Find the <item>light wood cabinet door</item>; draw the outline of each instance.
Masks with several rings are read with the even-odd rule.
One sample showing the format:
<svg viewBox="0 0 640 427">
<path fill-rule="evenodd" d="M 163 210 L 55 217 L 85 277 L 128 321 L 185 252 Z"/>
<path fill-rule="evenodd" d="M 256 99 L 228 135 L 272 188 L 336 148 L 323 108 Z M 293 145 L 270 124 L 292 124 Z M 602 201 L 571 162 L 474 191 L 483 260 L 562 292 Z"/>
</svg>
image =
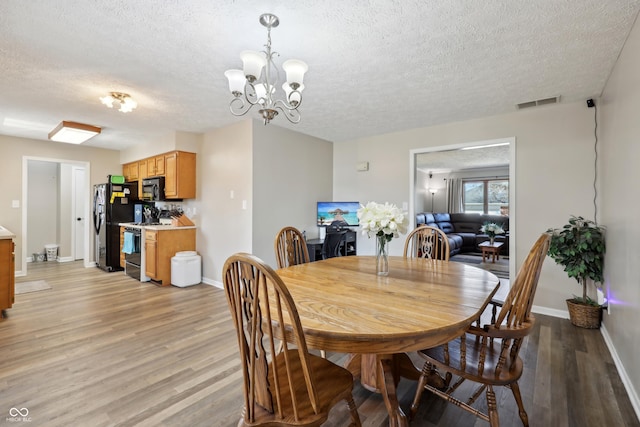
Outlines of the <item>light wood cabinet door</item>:
<svg viewBox="0 0 640 427">
<path fill-rule="evenodd" d="M 148 178 L 147 167 L 147 162 L 146 160 L 142 160 L 138 162 L 139 171 L 138 172 L 139 179 L 138 177 L 138 197 L 142 197 L 143 184 L 143 180 L 147 178 Z"/>
<path fill-rule="evenodd" d="M 196 154 L 187 152 L 177 151 L 164 155 L 165 167 L 165 197 L 169 199 L 187 199 L 196 197 Z"/>
<path fill-rule="evenodd" d="M 126 181 L 138 181 L 138 194 L 142 195 L 142 181 L 147 178 L 165 176 L 165 197 L 168 199 L 188 199 L 196 197 L 196 154 L 194 153 L 179 151 L 174 151 L 123 165 L 123 171 Z"/>
<path fill-rule="evenodd" d="M 123 165 L 123 171 L 122 173 L 125 178 L 127 182 L 137 181 L 138 179 L 138 170 L 139 172 L 138 162 L 131 162 L 133 163 L 128 163 Z"/>
<path fill-rule="evenodd" d="M 145 271 L 146 275 L 163 286 L 171 286 L 171 259 L 177 252 L 184 251 L 196 251 L 196 228 L 174 228 L 169 230 L 145 230 L 145 247 L 146 253 L 145 257 L 146 263 Z"/>
<path fill-rule="evenodd" d="M 14 301 L 15 271 L 14 243 L 12 239 L 0 239 L 0 311 L 11 307 Z"/>
<path fill-rule="evenodd" d="M 152 177 L 156 176 L 155 171 L 155 158 L 149 158 L 147 159 L 146 160 L 146 169 L 147 175 L 148 177 Z"/>
<path fill-rule="evenodd" d="M 165 157 L 166 156 L 162 155 L 157 156 L 146 159 L 146 172 L 148 177 L 152 177 L 163 176 L 165 175 Z"/>
<path fill-rule="evenodd" d="M 142 160 L 138 162 L 139 169 L 138 173 L 140 181 L 149 177 L 148 172 L 148 165 L 147 160 Z"/>
<path fill-rule="evenodd" d="M 158 248 L 157 233 L 154 231 L 145 230 L 145 274 L 149 277 L 153 279 L 158 279 Z"/>
<path fill-rule="evenodd" d="M 164 176 L 165 174 L 165 158 L 164 154 L 159 156 L 154 157 L 154 170 L 155 176 Z"/>
</svg>

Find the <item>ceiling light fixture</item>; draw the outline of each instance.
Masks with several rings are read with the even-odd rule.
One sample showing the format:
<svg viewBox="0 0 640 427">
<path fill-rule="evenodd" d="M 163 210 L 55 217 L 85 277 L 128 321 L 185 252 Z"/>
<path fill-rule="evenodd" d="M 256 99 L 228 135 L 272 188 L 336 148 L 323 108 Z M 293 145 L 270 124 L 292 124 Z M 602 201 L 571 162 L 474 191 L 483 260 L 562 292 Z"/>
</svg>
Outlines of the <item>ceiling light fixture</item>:
<svg viewBox="0 0 640 427">
<path fill-rule="evenodd" d="M 503 143 L 499 143 L 484 145 L 471 146 L 467 147 L 460 148 L 460 150 L 469 150 L 480 149 L 496 147 L 509 145 L 509 142 L 505 142 Z"/>
<path fill-rule="evenodd" d="M 304 75 L 308 70 L 307 64 L 302 61 L 293 59 L 285 61 L 281 66 L 286 73 L 286 82 L 281 86 L 285 93 L 285 99 L 275 99 L 279 77 L 279 72 L 273 61 L 273 56 L 280 54 L 271 51 L 271 38 L 270 31 L 279 25 L 279 20 L 277 16 L 268 13 L 260 16 L 259 22 L 267 28 L 267 38 L 266 51 L 243 51 L 240 55 L 243 62 L 243 70 L 232 69 L 226 71 L 225 75 L 229 81 L 229 90 L 234 97 L 230 103 L 231 113 L 237 116 L 245 115 L 255 104 L 262 108 L 259 111 L 265 125 L 278 115 L 278 111 L 283 112 L 288 120 L 293 123 L 299 123 L 301 117 L 298 109 L 302 101 L 301 93 L 304 89 L 303 80 Z"/>
<path fill-rule="evenodd" d="M 130 112 L 137 107 L 137 102 L 133 100 L 129 94 L 118 92 L 112 92 L 108 95 L 100 98 L 101 102 L 108 107 L 112 109 L 116 101 L 120 106 L 119 111 L 125 113 Z"/>
<path fill-rule="evenodd" d="M 80 144 L 95 136 L 96 135 L 101 133 L 101 128 L 95 126 L 69 121 L 62 121 L 59 125 L 48 134 L 48 138 L 54 141 L 75 144 Z"/>
</svg>

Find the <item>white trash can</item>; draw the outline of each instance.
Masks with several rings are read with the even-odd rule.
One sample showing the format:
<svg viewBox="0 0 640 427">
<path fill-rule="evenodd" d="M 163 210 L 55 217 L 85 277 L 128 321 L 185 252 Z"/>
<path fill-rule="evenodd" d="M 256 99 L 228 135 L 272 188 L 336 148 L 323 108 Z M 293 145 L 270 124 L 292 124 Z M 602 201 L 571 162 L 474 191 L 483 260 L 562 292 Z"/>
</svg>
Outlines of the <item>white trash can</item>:
<svg viewBox="0 0 640 427">
<path fill-rule="evenodd" d="M 201 281 L 201 256 L 195 251 L 182 251 L 176 253 L 174 257 L 171 258 L 171 284 L 178 287 L 185 287 L 199 284 Z"/>
<path fill-rule="evenodd" d="M 57 259 L 58 251 L 58 247 L 60 247 L 56 244 L 46 244 L 45 247 L 46 253 L 46 257 L 47 261 L 56 261 Z"/>
</svg>

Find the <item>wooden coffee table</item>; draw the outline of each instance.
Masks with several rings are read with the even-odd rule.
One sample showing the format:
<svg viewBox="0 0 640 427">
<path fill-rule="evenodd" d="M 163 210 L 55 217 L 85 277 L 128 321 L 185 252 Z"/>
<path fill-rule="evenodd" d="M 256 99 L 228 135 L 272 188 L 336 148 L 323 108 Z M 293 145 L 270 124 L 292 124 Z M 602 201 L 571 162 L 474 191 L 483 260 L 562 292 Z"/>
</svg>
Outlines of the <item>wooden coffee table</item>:
<svg viewBox="0 0 640 427">
<path fill-rule="evenodd" d="M 503 242 L 494 242 L 493 244 L 488 241 L 484 241 L 478 245 L 482 251 L 482 262 L 485 262 L 485 256 L 488 260 L 490 254 L 492 257 L 492 263 L 495 263 L 496 259 L 499 260 L 499 253 Z"/>
</svg>

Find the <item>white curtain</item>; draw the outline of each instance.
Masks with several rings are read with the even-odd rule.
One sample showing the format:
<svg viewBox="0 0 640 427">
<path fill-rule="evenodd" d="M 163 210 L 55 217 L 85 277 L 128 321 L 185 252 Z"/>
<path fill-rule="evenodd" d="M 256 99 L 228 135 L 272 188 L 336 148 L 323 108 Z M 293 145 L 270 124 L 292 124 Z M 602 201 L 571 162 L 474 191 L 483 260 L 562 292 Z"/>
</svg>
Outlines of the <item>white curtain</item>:
<svg viewBox="0 0 640 427">
<path fill-rule="evenodd" d="M 462 180 L 459 178 L 448 178 L 447 181 L 447 208 L 449 213 L 457 213 L 462 212 Z"/>
</svg>

